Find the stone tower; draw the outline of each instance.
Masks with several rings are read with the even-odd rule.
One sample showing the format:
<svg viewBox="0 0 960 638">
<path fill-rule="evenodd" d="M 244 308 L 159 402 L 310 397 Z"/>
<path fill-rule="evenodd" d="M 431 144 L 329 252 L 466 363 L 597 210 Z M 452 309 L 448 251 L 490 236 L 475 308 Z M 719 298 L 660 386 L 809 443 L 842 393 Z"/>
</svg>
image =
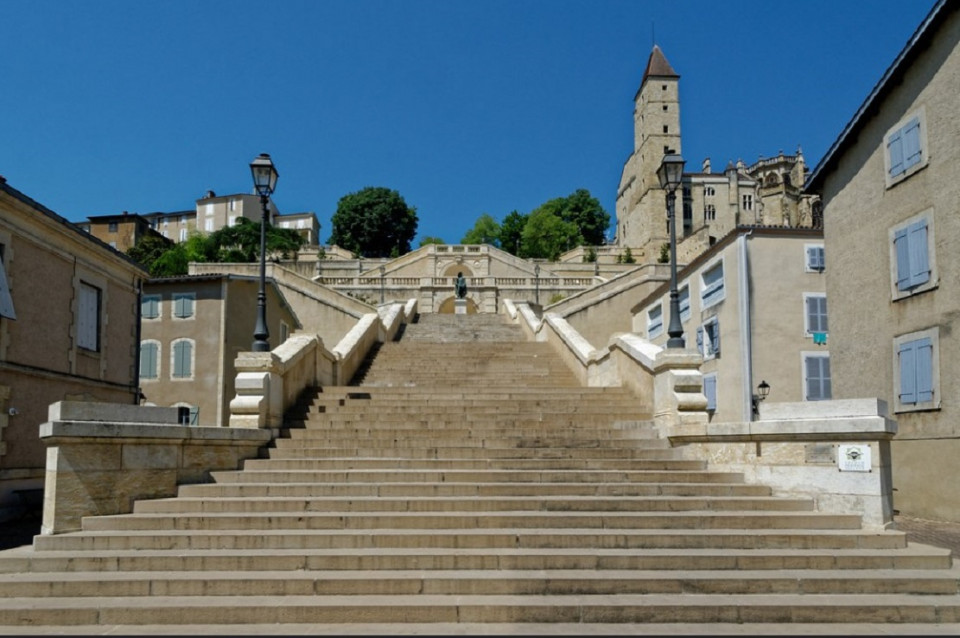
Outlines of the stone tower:
<svg viewBox="0 0 960 638">
<path fill-rule="evenodd" d="M 617 244 L 631 249 L 639 262 L 655 261 L 657 255 L 649 248 L 670 240 L 665 209 L 665 194 L 660 187 L 656 172 L 667 149 L 682 153 L 681 142 L 679 96 L 679 76 L 670 65 L 659 47 L 655 45 L 649 57 L 635 101 L 634 114 L 634 150 L 624 166 L 616 201 L 617 223 Z"/>
</svg>

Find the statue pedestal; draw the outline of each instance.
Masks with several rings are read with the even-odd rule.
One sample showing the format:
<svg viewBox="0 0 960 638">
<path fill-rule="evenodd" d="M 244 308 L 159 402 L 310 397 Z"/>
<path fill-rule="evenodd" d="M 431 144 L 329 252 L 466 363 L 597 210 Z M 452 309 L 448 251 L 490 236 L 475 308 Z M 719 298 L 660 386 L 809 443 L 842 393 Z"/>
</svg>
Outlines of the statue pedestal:
<svg viewBox="0 0 960 638">
<path fill-rule="evenodd" d="M 467 299 L 455 299 L 455 314 L 459 315 L 462 314 L 467 314 Z"/>
</svg>

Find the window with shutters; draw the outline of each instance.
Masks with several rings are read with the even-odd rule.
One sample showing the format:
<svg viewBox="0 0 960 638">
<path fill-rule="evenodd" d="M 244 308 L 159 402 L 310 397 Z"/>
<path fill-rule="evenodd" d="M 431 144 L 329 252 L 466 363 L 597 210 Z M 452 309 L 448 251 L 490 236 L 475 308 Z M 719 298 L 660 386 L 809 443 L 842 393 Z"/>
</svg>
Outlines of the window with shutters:
<svg viewBox="0 0 960 638">
<path fill-rule="evenodd" d="M 153 340 L 146 340 L 141 342 L 140 351 L 140 380 L 158 380 L 160 372 L 159 369 L 160 358 L 160 342 Z"/>
<path fill-rule="evenodd" d="M 939 353 L 939 328 L 937 327 L 903 335 L 895 338 L 893 350 L 894 360 L 894 412 L 900 412 L 939 409 L 941 404 L 940 396 Z"/>
<path fill-rule="evenodd" d="M 720 356 L 720 335 L 719 322 L 718 318 L 714 317 L 705 322 L 697 328 L 696 337 L 697 346 L 698 350 L 705 360 L 714 358 Z"/>
<path fill-rule="evenodd" d="M 700 295 L 701 305 L 701 309 L 709 308 L 725 298 L 723 261 L 721 261 L 705 270 L 701 276 L 701 290 Z"/>
<path fill-rule="evenodd" d="M 830 400 L 832 396 L 829 353 L 817 352 L 803 352 L 804 384 L 804 400 L 809 401 Z"/>
<path fill-rule="evenodd" d="M 175 293 L 172 295 L 173 309 L 173 316 L 177 319 L 189 319 L 194 317 L 195 293 Z"/>
<path fill-rule="evenodd" d="M 885 150 L 886 185 L 890 187 L 905 179 L 927 165 L 926 136 L 926 122 L 924 108 L 910 114 L 894 126 L 884 138 Z"/>
<path fill-rule="evenodd" d="M 808 244 L 804 246 L 805 254 L 805 272 L 823 272 L 825 269 L 825 259 L 824 248 L 822 244 Z"/>
<path fill-rule="evenodd" d="M 804 293 L 803 296 L 805 313 L 804 317 L 805 333 L 808 336 L 816 334 L 825 334 L 828 332 L 827 299 L 825 294 L 821 293 Z"/>
<path fill-rule="evenodd" d="M 141 319 L 157 319 L 160 317 L 161 301 L 161 295 L 157 294 L 146 294 L 141 297 Z"/>
<path fill-rule="evenodd" d="M 679 315 L 681 322 L 683 322 L 689 319 L 691 314 L 690 307 L 690 292 L 689 285 L 685 285 L 678 290 L 678 295 Z"/>
<path fill-rule="evenodd" d="M 895 300 L 907 297 L 936 288 L 938 284 L 938 277 L 936 269 L 936 262 L 933 219 L 932 211 L 926 211 L 903 222 L 889 230 L 891 285 L 892 298 Z"/>
<path fill-rule="evenodd" d="M 712 373 L 703 375 L 703 391 L 707 401 L 706 411 L 713 413 L 717 408 L 717 377 L 716 373 Z"/>
<path fill-rule="evenodd" d="M 99 352 L 101 343 L 101 317 L 102 295 L 101 289 L 81 280 L 78 290 L 77 312 L 76 319 L 76 343 L 79 348 L 93 352 Z"/>
<path fill-rule="evenodd" d="M 9 261 L 9 252 L 7 249 L 7 243 L 0 241 L 0 316 L 9 319 L 16 319 L 16 315 L 9 283 L 6 272 Z M 9 237 L 3 237 L 7 242 L 9 241 Z"/>
<path fill-rule="evenodd" d="M 194 372 L 194 343 L 192 339 L 180 339 L 172 342 L 171 347 L 171 378 L 177 380 L 188 380 L 193 378 Z"/>
<path fill-rule="evenodd" d="M 663 331 L 663 317 L 662 304 L 658 304 L 647 312 L 647 335 L 648 339 L 652 339 L 660 335 Z"/>
</svg>

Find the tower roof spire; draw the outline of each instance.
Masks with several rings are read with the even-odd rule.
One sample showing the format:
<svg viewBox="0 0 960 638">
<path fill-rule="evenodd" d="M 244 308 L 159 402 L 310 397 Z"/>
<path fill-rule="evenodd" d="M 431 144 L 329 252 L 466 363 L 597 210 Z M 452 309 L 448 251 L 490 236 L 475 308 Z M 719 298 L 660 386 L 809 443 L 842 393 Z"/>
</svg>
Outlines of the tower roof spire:
<svg viewBox="0 0 960 638">
<path fill-rule="evenodd" d="M 642 83 L 646 81 L 648 77 L 654 76 L 661 77 L 681 77 L 674 70 L 665 57 L 658 45 L 654 45 L 644 72 Z"/>
</svg>

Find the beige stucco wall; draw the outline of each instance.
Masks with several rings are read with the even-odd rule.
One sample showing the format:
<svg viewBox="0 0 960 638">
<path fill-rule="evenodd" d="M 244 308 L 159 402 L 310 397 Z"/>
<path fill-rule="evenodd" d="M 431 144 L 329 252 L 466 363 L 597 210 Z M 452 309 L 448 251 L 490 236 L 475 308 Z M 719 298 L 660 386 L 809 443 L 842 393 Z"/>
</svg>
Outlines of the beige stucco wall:
<svg viewBox="0 0 960 638">
<path fill-rule="evenodd" d="M 198 426 L 227 426 L 229 422 L 229 401 L 234 397 L 236 372 L 233 363 L 238 353 L 252 348 L 257 311 L 258 280 L 224 276 L 200 278 L 179 278 L 168 281 L 154 280 L 145 285 L 144 294 L 161 294 L 161 317 L 143 320 L 141 340 L 156 340 L 160 342 L 159 375 L 157 379 L 141 379 L 141 387 L 148 404 L 166 407 L 186 405 L 199 407 Z M 268 282 L 266 314 L 271 349 L 281 344 L 281 322 L 286 323 L 290 335 L 296 330 L 299 322 L 282 300 L 272 282 Z M 172 343 L 183 337 L 194 341 L 194 369 L 192 378 L 172 379 Z M 191 293 L 195 295 L 194 316 L 186 319 L 173 318 L 173 296 L 177 293 Z"/>
<path fill-rule="evenodd" d="M 953 14 L 876 109 L 862 119 L 862 127 L 823 180 L 824 220 L 828 261 L 827 286 L 829 299 L 839 300 L 831 306 L 831 325 L 836 336 L 831 347 L 836 397 L 877 396 L 887 401 L 893 411 L 896 404 L 894 337 L 932 327 L 939 327 L 939 410 L 895 413 L 900 429 L 893 442 L 895 505 L 903 514 L 960 521 L 960 492 L 945 484 L 957 485 L 960 478 L 954 453 L 960 446 L 960 415 L 955 398 L 960 394 L 960 337 L 957 332 L 960 309 L 960 265 L 955 248 L 960 244 L 960 178 L 960 122 L 957 118 L 957 88 L 960 84 L 960 18 L 955 10 Z M 894 301 L 891 282 L 890 229 L 923 211 L 931 213 L 938 284 L 934 289 Z M 926 124 L 927 166 L 890 187 L 885 178 L 884 135 L 913 112 L 923 114 Z"/>
<path fill-rule="evenodd" d="M 23 487 L 23 478 L 38 479 L 44 474 L 45 450 L 38 437 L 38 426 L 47 419 L 47 406 L 56 401 L 71 399 L 126 403 L 135 402 L 134 371 L 138 280 L 147 274 L 123 257 L 51 212 L 44 212 L 5 187 L 0 189 L 0 242 L 3 246 L 4 265 L 17 319 L 0 318 L 0 512 L 11 503 L 10 489 Z M 100 335 L 99 351 L 84 352 L 76 343 L 77 290 L 80 280 L 95 286 L 101 290 Z"/>
<path fill-rule="evenodd" d="M 678 273 L 678 290 L 690 287 L 690 316 L 681 323 L 687 349 L 697 349 L 696 328 L 715 316 L 720 324 L 720 356 L 705 359 L 700 369 L 703 374 L 717 374 L 717 408 L 711 417 L 712 422 L 751 420 L 750 396 L 762 379 L 771 386 L 770 401 L 795 402 L 804 400 L 802 352 L 823 351 L 825 346 L 814 346 L 805 331 L 804 293 L 824 293 L 825 281 L 823 274 L 805 271 L 805 247 L 811 244 L 822 244 L 820 233 L 813 229 L 743 229 L 726 237 L 711 250 Z M 670 305 L 668 282 L 633 308 L 632 331 L 649 338 L 653 343 L 663 346 L 669 337 Z M 724 274 L 724 299 L 707 308 L 702 308 L 700 298 L 701 275 L 722 262 Z M 651 339 L 647 331 L 647 312 L 658 304 L 662 305 L 663 330 Z M 741 277 L 746 253 L 746 278 Z"/>
</svg>

